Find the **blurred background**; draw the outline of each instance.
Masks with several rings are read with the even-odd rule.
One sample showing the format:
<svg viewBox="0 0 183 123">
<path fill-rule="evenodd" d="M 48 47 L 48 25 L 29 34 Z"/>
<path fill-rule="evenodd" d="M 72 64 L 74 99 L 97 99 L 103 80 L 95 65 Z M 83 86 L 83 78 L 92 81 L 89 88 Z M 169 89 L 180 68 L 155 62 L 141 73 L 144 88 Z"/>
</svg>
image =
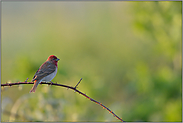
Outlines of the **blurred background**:
<svg viewBox="0 0 183 123">
<path fill-rule="evenodd" d="M 45 62 L 49 55 L 55 55 L 61 59 L 58 63 L 58 72 L 53 81 L 58 83 L 75 86 L 82 77 L 83 79 L 79 85 L 78 89 L 89 96 L 105 105 L 125 121 L 146 121 L 153 122 L 157 121 L 164 122 L 173 122 L 182 121 L 182 56 L 181 52 L 182 40 L 182 2 L 161 1 L 159 2 L 124 2 L 120 1 L 108 2 L 63 2 L 2 2 L 1 31 L 2 40 L 1 41 L 1 70 L 2 74 L 1 83 L 24 81 L 28 78 L 30 82 L 35 73 L 42 63 Z M 1 121 L 6 122 L 11 121 L 16 122 L 27 121 L 41 121 L 56 122 L 67 121 L 71 122 L 78 121 L 91 121 L 95 122 L 106 121 L 120 121 L 106 110 L 75 92 L 62 87 L 43 85 L 39 85 L 35 93 L 28 93 L 33 85 L 19 85 L 21 86 L 1 87 Z"/>
</svg>

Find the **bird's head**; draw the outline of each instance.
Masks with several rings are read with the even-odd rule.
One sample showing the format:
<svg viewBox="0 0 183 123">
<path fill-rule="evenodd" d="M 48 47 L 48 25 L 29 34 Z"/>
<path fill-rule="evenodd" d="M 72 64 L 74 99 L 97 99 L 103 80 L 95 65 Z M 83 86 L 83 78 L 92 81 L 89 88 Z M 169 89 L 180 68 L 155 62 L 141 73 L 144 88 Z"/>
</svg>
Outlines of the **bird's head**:
<svg viewBox="0 0 183 123">
<path fill-rule="evenodd" d="M 55 64 L 61 59 L 59 59 L 54 55 L 50 55 L 47 60 L 48 61 L 52 63 L 56 63 Z"/>
</svg>

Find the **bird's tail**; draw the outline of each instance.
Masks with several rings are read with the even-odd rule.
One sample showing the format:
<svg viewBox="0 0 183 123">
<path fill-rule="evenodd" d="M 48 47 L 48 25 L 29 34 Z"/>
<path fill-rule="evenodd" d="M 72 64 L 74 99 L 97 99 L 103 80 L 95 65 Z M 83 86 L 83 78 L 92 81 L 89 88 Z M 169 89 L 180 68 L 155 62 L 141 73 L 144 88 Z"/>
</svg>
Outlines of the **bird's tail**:
<svg viewBox="0 0 183 123">
<path fill-rule="evenodd" d="M 37 87 L 39 83 L 40 82 L 36 80 L 35 79 L 34 84 L 32 88 L 29 93 L 34 92 L 35 92 Z"/>
</svg>

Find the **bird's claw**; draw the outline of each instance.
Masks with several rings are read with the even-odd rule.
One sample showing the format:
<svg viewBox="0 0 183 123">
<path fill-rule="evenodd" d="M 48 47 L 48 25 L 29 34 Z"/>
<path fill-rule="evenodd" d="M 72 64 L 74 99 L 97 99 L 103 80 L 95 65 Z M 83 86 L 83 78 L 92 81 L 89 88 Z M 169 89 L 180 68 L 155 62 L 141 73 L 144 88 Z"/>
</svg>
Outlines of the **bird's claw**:
<svg viewBox="0 0 183 123">
<path fill-rule="evenodd" d="M 51 80 L 50 83 L 51 81 L 50 85 L 54 84 L 53 83 Z"/>
</svg>

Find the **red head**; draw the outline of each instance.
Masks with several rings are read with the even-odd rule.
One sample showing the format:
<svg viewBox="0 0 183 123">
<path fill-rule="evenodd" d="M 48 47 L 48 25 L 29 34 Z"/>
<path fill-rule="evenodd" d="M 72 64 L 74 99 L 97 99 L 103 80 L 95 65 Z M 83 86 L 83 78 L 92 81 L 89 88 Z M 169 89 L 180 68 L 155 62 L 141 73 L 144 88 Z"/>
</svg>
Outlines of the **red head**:
<svg viewBox="0 0 183 123">
<path fill-rule="evenodd" d="M 55 56 L 54 55 L 50 55 L 47 60 L 48 61 L 52 62 L 53 63 L 57 66 L 57 62 L 61 59 L 59 59 Z"/>
</svg>

